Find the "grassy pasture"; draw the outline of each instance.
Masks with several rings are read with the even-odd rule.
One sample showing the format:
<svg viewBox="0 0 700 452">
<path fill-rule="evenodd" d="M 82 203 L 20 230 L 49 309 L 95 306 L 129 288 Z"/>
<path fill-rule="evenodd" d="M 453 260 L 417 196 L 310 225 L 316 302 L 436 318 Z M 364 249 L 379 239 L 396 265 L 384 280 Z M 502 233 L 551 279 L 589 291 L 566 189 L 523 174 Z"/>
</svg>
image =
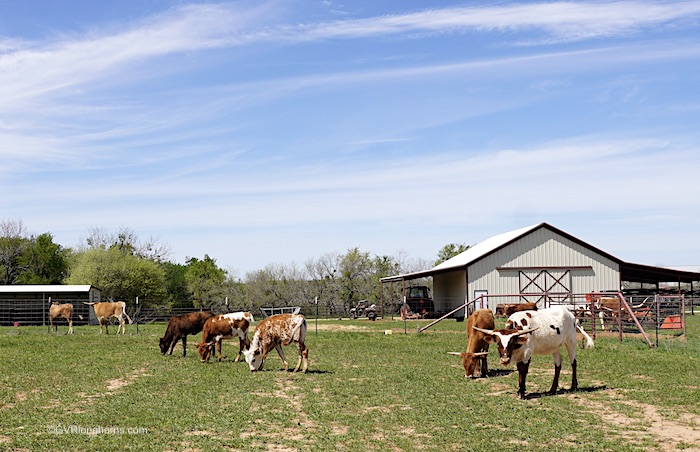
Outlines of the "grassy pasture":
<svg viewBox="0 0 700 452">
<path fill-rule="evenodd" d="M 179 343 L 173 356 L 160 356 L 157 343 L 166 325 L 142 325 L 137 336 L 134 325 L 127 326 L 127 336 L 98 335 L 98 327 L 76 327 L 76 335 L 48 335 L 45 327 L 0 328 L 0 449 L 31 450 L 339 450 L 542 450 L 664 450 L 697 448 L 700 444 L 700 316 L 688 317 L 688 337 L 665 335 L 657 349 L 650 349 L 641 339 L 629 338 L 620 344 L 614 337 L 599 337 L 593 350 L 579 350 L 579 392 L 569 394 L 570 367 L 565 357 L 559 395 L 545 396 L 553 375 L 551 355 L 534 357 L 527 382 L 528 401 L 516 398 L 517 371 L 499 368 L 494 350 L 489 357 L 490 378 L 466 381 L 459 358 L 445 354 L 465 347 L 464 323 L 445 321 L 418 335 L 416 321 L 409 322 L 406 336 L 403 321 L 319 321 L 317 334 L 314 319 L 309 324 L 310 371 L 307 375 L 285 373 L 275 351 L 270 355 L 264 372 L 251 374 L 244 363 L 199 363 L 192 336 L 186 359 Z M 224 343 L 224 353 L 235 358 L 237 342 Z M 289 363 L 296 363 L 296 347 L 285 349 Z"/>
</svg>

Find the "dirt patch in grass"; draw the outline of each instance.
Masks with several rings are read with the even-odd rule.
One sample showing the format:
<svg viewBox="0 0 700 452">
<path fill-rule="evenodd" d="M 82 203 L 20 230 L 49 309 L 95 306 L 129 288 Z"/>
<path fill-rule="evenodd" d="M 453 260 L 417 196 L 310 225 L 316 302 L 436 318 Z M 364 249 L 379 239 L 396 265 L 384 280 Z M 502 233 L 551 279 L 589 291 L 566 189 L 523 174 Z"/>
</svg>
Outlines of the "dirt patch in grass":
<svg viewBox="0 0 700 452">
<path fill-rule="evenodd" d="M 604 422 L 600 426 L 601 432 L 608 433 L 614 431 L 633 443 L 638 443 L 640 438 L 654 437 L 659 449 L 666 451 L 671 451 L 680 449 L 691 450 L 700 450 L 697 445 L 700 444 L 700 416 L 688 413 L 671 420 L 663 415 L 658 407 L 636 401 L 626 400 L 621 392 L 611 389 L 606 391 L 614 401 L 606 400 L 591 396 L 582 397 L 576 393 L 567 395 L 585 410 L 600 416 Z M 621 411 L 640 413 L 639 416 L 632 417 Z"/>
<path fill-rule="evenodd" d="M 249 440 L 253 438 L 262 437 L 269 441 L 278 441 L 289 440 L 301 442 L 306 442 L 309 436 L 314 436 L 318 429 L 316 424 L 303 409 L 302 390 L 285 374 L 275 380 L 275 389 L 270 393 L 257 391 L 253 394 L 259 397 L 270 397 L 285 401 L 288 408 L 288 415 L 291 421 L 296 427 L 289 427 L 276 431 L 264 431 L 265 426 L 260 424 L 252 425 L 250 429 L 241 432 L 240 438 Z M 271 451 L 294 451 L 299 449 L 280 444 L 261 443 L 253 441 L 250 446 Z M 254 405 L 250 407 L 252 411 L 258 405 Z"/>
<path fill-rule="evenodd" d="M 147 369 L 145 368 L 141 368 L 133 371 L 124 377 L 121 377 L 106 381 L 106 391 L 90 394 L 84 392 L 80 392 L 76 394 L 81 400 L 76 404 L 66 407 L 67 412 L 79 414 L 81 413 L 85 413 L 84 406 L 92 404 L 95 400 L 118 393 L 123 388 L 131 384 L 139 378 L 146 375 Z"/>
<path fill-rule="evenodd" d="M 341 332 L 377 332 L 376 330 L 367 327 L 350 324 L 345 325 L 343 324 L 318 324 L 318 331 Z"/>
<path fill-rule="evenodd" d="M 145 368 L 141 368 L 133 371 L 125 377 L 121 378 L 114 379 L 107 382 L 107 391 L 111 393 L 115 392 L 120 389 L 132 383 L 137 379 L 142 376 L 146 374 L 147 370 Z"/>
</svg>

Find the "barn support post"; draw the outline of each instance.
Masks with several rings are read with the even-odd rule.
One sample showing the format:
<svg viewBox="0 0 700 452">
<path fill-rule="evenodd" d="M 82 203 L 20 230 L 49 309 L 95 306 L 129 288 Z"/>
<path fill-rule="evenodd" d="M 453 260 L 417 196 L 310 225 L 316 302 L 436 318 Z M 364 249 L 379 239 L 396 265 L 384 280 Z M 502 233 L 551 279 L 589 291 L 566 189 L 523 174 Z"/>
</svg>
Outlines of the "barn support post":
<svg viewBox="0 0 700 452">
<path fill-rule="evenodd" d="M 659 341 L 660 318 L 660 308 L 659 303 L 660 305 L 659 295 L 655 294 L 656 314 L 655 331 L 656 347 L 658 347 Z"/>
<path fill-rule="evenodd" d="M 684 336 L 686 333 L 686 324 L 685 303 L 685 299 L 684 295 L 681 295 L 681 315 L 683 331 Z"/>
<path fill-rule="evenodd" d="M 622 323 L 622 303 L 620 302 L 617 307 L 618 307 L 617 319 L 618 327 L 619 341 L 621 344 L 623 340 Z M 634 314 L 633 314 L 630 309 L 630 313 L 634 318 Z"/>
<path fill-rule="evenodd" d="M 50 303 L 46 304 L 45 293 L 42 293 L 42 305 L 44 309 L 43 310 L 43 324 L 47 326 L 47 330 L 50 334 L 50 325 L 47 324 L 46 319 L 46 313 L 48 310 L 50 306 L 51 302 L 51 298 L 49 296 L 49 302 Z"/>
<path fill-rule="evenodd" d="M 380 300 L 381 310 L 381 316 L 383 320 L 384 318 L 384 296 L 383 285 L 381 282 L 381 278 L 379 283 L 380 287 Z"/>
</svg>

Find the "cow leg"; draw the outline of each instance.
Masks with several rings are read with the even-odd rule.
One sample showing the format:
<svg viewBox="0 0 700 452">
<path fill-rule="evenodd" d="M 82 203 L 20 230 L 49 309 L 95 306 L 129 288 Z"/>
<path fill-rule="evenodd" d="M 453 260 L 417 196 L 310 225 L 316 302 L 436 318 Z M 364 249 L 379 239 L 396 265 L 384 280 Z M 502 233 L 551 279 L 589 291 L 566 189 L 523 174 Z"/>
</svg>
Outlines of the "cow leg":
<svg viewBox="0 0 700 452">
<path fill-rule="evenodd" d="M 277 344 L 275 347 L 278 353 L 284 364 L 284 367 L 285 371 L 289 371 L 289 366 L 284 354 L 284 352 L 281 344 Z"/>
<path fill-rule="evenodd" d="M 181 339 L 181 340 L 183 347 L 183 358 L 186 357 L 186 349 L 187 345 L 186 338 L 188 336 L 183 336 Z M 172 348 L 170 353 L 171 355 L 172 353 Z"/>
<path fill-rule="evenodd" d="M 54 319 L 50 317 L 50 331 L 55 332 L 53 333 L 57 332 L 57 327 L 54 327 L 53 320 Z"/>
<path fill-rule="evenodd" d="M 234 361 L 234 362 L 238 362 L 242 360 L 241 359 L 243 355 L 244 348 L 246 347 L 247 342 L 246 338 L 241 338 L 239 335 L 239 351 Z"/>
<path fill-rule="evenodd" d="M 100 334 L 102 334 L 103 326 L 103 320 L 102 318 L 98 318 L 98 321 L 100 325 Z M 106 334 L 110 334 L 108 332 L 108 326 L 106 321 L 104 325 L 105 326 Z"/>
<path fill-rule="evenodd" d="M 222 360 L 222 340 L 217 340 L 216 343 L 218 355 L 218 361 L 221 362 Z"/>
<path fill-rule="evenodd" d="M 517 369 L 519 374 L 518 383 L 519 386 L 518 391 L 518 395 L 520 399 L 525 399 L 525 387 L 526 377 L 528 372 L 529 366 L 529 362 L 525 363 L 526 362 L 517 362 Z"/>
<path fill-rule="evenodd" d="M 308 348 L 305 346 L 304 345 L 304 350 L 302 351 L 303 363 L 302 373 L 306 373 L 308 369 Z"/>
<path fill-rule="evenodd" d="M 167 350 L 165 354 L 172 355 L 173 352 L 176 344 L 180 338 L 177 336 L 175 336 L 170 343 L 166 348 L 166 350 Z"/>
<path fill-rule="evenodd" d="M 554 378 L 550 389 L 548 394 L 552 395 L 556 394 L 561 369 L 562 365 L 562 360 L 561 355 L 559 351 L 552 354 L 554 360 L 555 370 Z"/>
<path fill-rule="evenodd" d="M 576 347 L 577 345 L 575 336 L 573 336 L 565 343 L 572 368 L 572 384 L 571 391 L 576 391 L 577 389 L 576 357 Z"/>
<path fill-rule="evenodd" d="M 117 332 L 118 335 L 119 333 L 120 329 L 122 333 L 120 334 L 124 335 L 125 333 L 125 322 L 122 316 L 118 317 L 119 324 Z"/>
<path fill-rule="evenodd" d="M 69 327 L 68 334 L 73 334 L 73 324 L 72 319 L 68 319 L 68 323 Z"/>
<path fill-rule="evenodd" d="M 601 311 L 599 314 L 600 321 L 601 323 L 602 331 L 605 331 L 605 324 L 604 319 L 605 315 L 604 312 Z"/>
<path fill-rule="evenodd" d="M 303 343 L 298 342 L 297 345 L 299 353 L 298 360 L 297 364 L 293 372 L 297 372 L 301 366 L 303 361 L 303 366 L 302 373 L 306 373 L 308 366 L 308 350 Z"/>
<path fill-rule="evenodd" d="M 481 377 L 488 377 L 488 359 L 487 361 L 488 356 L 483 356 L 479 359 L 481 359 Z M 488 345 L 482 349 L 483 352 L 488 352 Z"/>
<path fill-rule="evenodd" d="M 577 360 L 575 359 L 571 362 L 572 368 L 572 382 L 571 391 L 575 391 L 578 389 L 577 376 Z"/>
</svg>

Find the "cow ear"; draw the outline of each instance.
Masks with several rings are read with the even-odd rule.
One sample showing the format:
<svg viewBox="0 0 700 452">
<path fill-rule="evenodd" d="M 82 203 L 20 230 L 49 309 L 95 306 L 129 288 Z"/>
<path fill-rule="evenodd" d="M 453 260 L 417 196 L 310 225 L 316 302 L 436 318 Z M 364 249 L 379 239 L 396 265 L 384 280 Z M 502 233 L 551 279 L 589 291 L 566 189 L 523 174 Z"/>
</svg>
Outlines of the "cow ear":
<svg viewBox="0 0 700 452">
<path fill-rule="evenodd" d="M 527 334 L 522 336 L 518 336 L 517 339 L 517 343 L 520 344 L 524 344 L 527 342 L 528 338 Z"/>
<path fill-rule="evenodd" d="M 488 335 L 484 335 L 483 339 L 488 343 L 491 344 L 496 342 L 496 340 L 495 336 Z"/>
</svg>

